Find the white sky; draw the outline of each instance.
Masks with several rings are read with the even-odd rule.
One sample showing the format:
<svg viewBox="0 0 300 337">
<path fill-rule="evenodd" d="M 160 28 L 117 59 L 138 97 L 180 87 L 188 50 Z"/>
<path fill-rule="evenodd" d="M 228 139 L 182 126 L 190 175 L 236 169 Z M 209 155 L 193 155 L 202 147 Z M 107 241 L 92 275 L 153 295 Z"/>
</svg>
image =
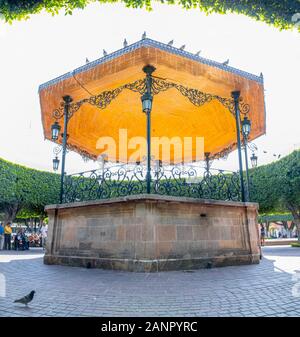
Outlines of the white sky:
<svg viewBox="0 0 300 337">
<path fill-rule="evenodd" d="M 173 38 L 177 47 L 185 44 L 188 51 L 195 52 L 202 49 L 202 56 L 218 61 L 226 61 L 229 57 L 231 66 L 259 75 L 262 71 L 265 79 L 267 120 L 267 134 L 254 142 L 258 146 L 259 165 L 274 160 L 273 153 L 284 155 L 296 148 L 300 148 L 300 107 L 299 103 L 300 55 L 300 34 L 295 31 L 280 31 L 261 22 L 257 22 L 241 15 L 214 15 L 206 16 L 197 9 L 186 11 L 177 6 L 171 6 L 156 4 L 152 12 L 138 9 L 129 9 L 120 4 L 105 5 L 91 4 L 83 11 L 75 10 L 72 16 L 61 15 L 53 17 L 48 14 L 33 15 L 29 21 L 16 22 L 11 25 L 0 23 L 0 157 L 27 166 L 45 170 L 52 170 L 53 144 L 44 140 L 42 129 L 38 92 L 39 85 L 84 64 L 86 56 L 91 61 L 102 56 L 102 49 L 111 52 L 121 48 L 124 38 L 130 43 L 140 40 L 142 33 L 146 31 L 148 37 L 166 43 Z M 96 163 L 90 162 L 85 164 L 78 154 L 69 153 L 67 160 L 67 172 L 71 173 L 96 167 Z M 237 168 L 237 153 L 233 152 L 227 161 L 221 161 L 214 166 L 232 169 Z"/>
</svg>

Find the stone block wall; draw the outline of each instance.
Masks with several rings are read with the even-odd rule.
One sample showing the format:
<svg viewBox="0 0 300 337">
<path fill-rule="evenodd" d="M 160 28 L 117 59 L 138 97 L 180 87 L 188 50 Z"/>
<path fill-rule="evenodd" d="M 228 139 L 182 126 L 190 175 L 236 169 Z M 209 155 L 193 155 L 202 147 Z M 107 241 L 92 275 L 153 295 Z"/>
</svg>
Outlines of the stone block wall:
<svg viewBox="0 0 300 337">
<path fill-rule="evenodd" d="M 78 266 L 108 268 L 135 271 L 149 271 L 187 269 L 231 265 L 235 264 L 258 263 L 260 254 L 257 221 L 257 204 L 253 203 L 230 202 L 150 195 L 139 195 L 123 198 L 49 206 L 45 207 L 49 216 L 49 233 L 45 258 L 45 263 L 52 264 L 64 264 Z"/>
</svg>

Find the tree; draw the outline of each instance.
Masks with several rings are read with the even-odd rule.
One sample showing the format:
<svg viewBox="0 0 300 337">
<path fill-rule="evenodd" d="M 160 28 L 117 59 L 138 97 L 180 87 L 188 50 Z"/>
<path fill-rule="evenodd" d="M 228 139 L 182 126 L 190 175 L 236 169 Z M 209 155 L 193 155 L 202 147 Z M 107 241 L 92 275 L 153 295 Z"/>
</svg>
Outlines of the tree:
<svg viewBox="0 0 300 337">
<path fill-rule="evenodd" d="M 45 205 L 58 202 L 60 180 L 59 179 L 59 175 L 27 168 L 26 167 L 11 163 L 0 158 L 0 212 L 4 213 L 4 221 L 13 221 L 20 211 L 26 212 L 35 216 L 44 214 L 44 207 Z"/>
<path fill-rule="evenodd" d="M 289 211 L 292 215 L 298 231 L 298 239 L 300 242 L 300 151 L 298 150 L 274 163 L 256 168 L 250 170 L 251 186 L 250 192 L 252 201 L 257 201 L 260 205 L 260 211 L 265 213 L 278 212 L 284 212 Z"/>
<path fill-rule="evenodd" d="M 231 13 L 236 13 L 246 15 L 256 20 L 263 21 L 281 29 L 289 29 L 295 26 L 298 22 L 297 13 L 300 13 L 300 5 L 299 0 L 241 0 L 237 1 L 227 0 L 159 0 L 160 2 L 175 5 L 179 5 L 185 9 L 198 8 L 207 14 L 216 13 L 222 14 Z M 0 0 L 0 12 L 8 23 L 17 20 L 28 19 L 31 14 L 35 14 L 45 10 L 53 15 L 57 15 L 60 9 L 64 10 L 65 14 L 72 14 L 73 9 L 82 9 L 92 2 L 108 3 L 123 2 L 127 7 L 138 8 L 145 8 L 151 11 L 151 0 Z M 298 28 L 300 32 L 300 24 Z"/>
<path fill-rule="evenodd" d="M 277 186 L 279 197 L 279 202 L 291 212 L 294 218 L 294 220 L 297 226 L 298 236 L 298 240 L 300 243 L 300 151 L 294 153 L 294 156 L 291 156 L 286 159 L 286 162 L 282 162 L 279 166 L 279 171 L 281 174 L 278 183 L 280 184 Z"/>
</svg>

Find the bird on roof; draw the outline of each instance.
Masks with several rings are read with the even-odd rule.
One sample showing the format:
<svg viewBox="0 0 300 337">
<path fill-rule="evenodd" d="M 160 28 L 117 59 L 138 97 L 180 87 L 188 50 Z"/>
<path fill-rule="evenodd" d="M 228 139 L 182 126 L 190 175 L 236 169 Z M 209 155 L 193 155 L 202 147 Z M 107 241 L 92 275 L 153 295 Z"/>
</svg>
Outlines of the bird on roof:
<svg viewBox="0 0 300 337">
<path fill-rule="evenodd" d="M 86 60 L 86 64 L 90 62 L 87 57 Z"/>
<path fill-rule="evenodd" d="M 184 50 L 185 46 L 186 45 L 183 45 L 178 49 L 183 50 Z"/>
<path fill-rule="evenodd" d="M 27 295 L 21 298 L 14 301 L 14 303 L 21 303 L 26 305 L 27 306 L 29 302 L 31 302 L 33 299 L 35 292 L 34 290 L 32 291 Z"/>
<path fill-rule="evenodd" d="M 194 56 L 199 56 L 201 52 L 201 50 L 200 50 L 194 54 L 196 55 Z"/>
<path fill-rule="evenodd" d="M 107 53 L 105 49 L 103 49 L 103 56 L 107 56 Z"/>
<path fill-rule="evenodd" d="M 145 30 L 142 36 L 142 39 L 146 39 L 146 33 Z"/>
<path fill-rule="evenodd" d="M 168 45 L 171 46 L 173 45 L 174 41 L 175 40 L 172 40 L 168 42 Z"/>
<path fill-rule="evenodd" d="M 125 37 L 123 44 L 124 47 L 127 47 L 128 45 L 128 43 Z"/>
<path fill-rule="evenodd" d="M 221 64 L 225 65 L 228 65 L 229 63 L 229 59 L 226 60 L 226 61 Z"/>
</svg>

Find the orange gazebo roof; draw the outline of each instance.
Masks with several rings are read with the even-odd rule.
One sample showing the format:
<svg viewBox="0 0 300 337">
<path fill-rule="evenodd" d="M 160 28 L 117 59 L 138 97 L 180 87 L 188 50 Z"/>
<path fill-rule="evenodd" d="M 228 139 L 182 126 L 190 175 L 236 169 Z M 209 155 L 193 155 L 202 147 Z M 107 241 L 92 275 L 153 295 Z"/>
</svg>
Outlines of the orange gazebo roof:
<svg viewBox="0 0 300 337">
<path fill-rule="evenodd" d="M 185 137 L 204 137 L 204 151 L 209 152 L 212 157 L 217 156 L 225 150 L 231 151 L 236 148 L 236 133 L 235 116 L 228 106 L 232 100 L 231 91 L 240 91 L 242 99 L 241 108 L 250 106 L 248 117 L 251 121 L 252 125 L 250 141 L 265 133 L 265 111 L 263 78 L 237 69 L 227 65 L 215 62 L 159 42 L 146 38 L 122 49 L 85 65 L 53 80 L 41 85 L 39 89 L 42 119 L 45 138 L 51 140 L 51 126 L 55 120 L 52 112 L 61 107 L 62 97 L 69 94 L 73 99 L 73 104 L 81 102 L 80 106 L 73 115 L 69 122 L 68 129 L 68 143 L 70 148 L 93 158 L 97 158 L 104 150 L 97 148 L 97 142 L 100 137 L 112 137 L 117 143 L 117 156 L 108 160 L 126 161 L 135 150 L 130 148 L 125 159 L 118 155 L 119 129 L 126 129 L 128 139 L 138 136 L 146 137 L 146 119 L 145 114 L 141 112 L 141 93 L 126 89 L 126 85 L 143 79 L 145 75 L 142 69 L 145 65 L 150 64 L 156 68 L 154 75 L 158 82 L 172 83 L 169 89 L 160 92 L 154 96 L 151 117 L 151 134 L 155 137 L 176 137 L 181 140 Z M 98 97 L 104 92 L 109 92 L 125 86 L 105 108 L 88 103 L 91 97 Z M 195 105 L 183 92 L 188 89 L 207 94 L 220 99 L 209 99 L 205 104 Z M 194 146 L 188 155 L 190 161 L 197 159 Z M 175 163 L 179 161 L 172 151 L 171 161 Z M 162 154 L 158 153 L 155 159 L 163 159 L 158 157 Z M 222 105 L 222 99 L 229 103 Z M 63 118 L 59 122 L 62 126 Z"/>
</svg>

